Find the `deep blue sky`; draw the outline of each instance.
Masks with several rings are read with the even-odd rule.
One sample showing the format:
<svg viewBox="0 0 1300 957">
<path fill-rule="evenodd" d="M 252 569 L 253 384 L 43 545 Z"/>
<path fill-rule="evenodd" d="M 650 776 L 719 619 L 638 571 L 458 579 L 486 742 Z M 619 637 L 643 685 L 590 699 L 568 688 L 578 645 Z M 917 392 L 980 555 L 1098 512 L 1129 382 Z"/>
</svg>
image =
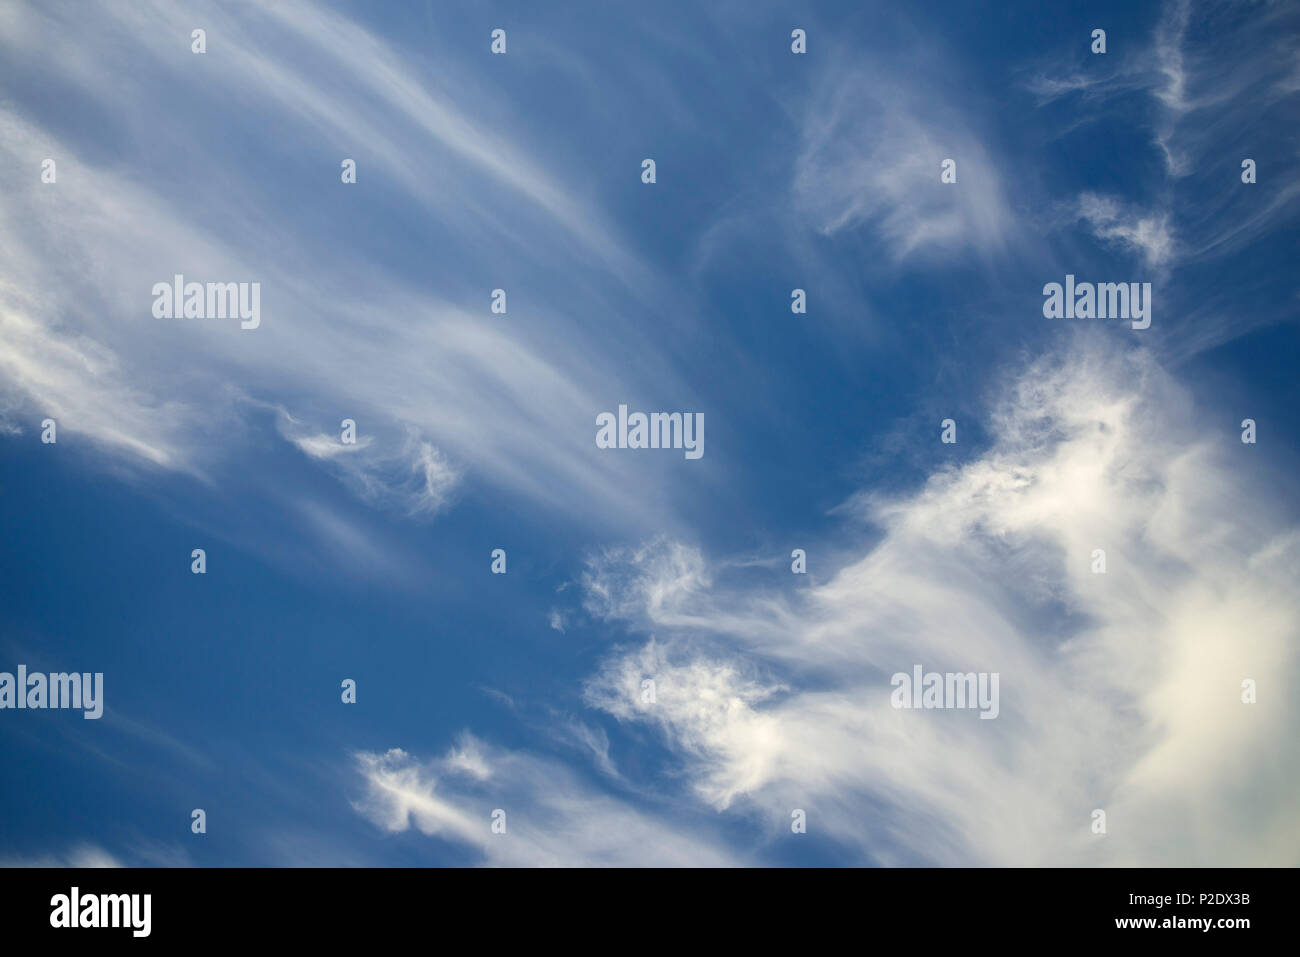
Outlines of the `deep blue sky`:
<svg viewBox="0 0 1300 957">
<path fill-rule="evenodd" d="M 113 860 L 124 864 L 905 863 L 1124 862 L 1297 863 L 1295 838 L 1269 832 L 1296 777 L 1281 771 L 1215 842 L 1196 841 L 1202 813 L 1161 813 L 1163 786 L 1221 811 L 1233 753 L 1269 753 L 1297 713 L 1277 697 L 1295 666 L 1296 605 L 1273 603 L 1295 566 L 1297 432 L 1297 13 L 1283 4 L 787 4 L 286 4 L 120 4 L 99 8 L 15 3 L 0 18 L 0 669 L 104 671 L 106 715 L 0 711 L 0 860 Z M 914 663 L 1004 673 L 1004 719 L 974 724 L 978 745 L 927 730 L 890 735 L 887 675 Z M 1268 665 L 1273 709 L 1191 772 L 1169 723 L 1195 739 L 1204 677 Z M 150 285 L 179 271 L 196 280 L 261 281 L 262 327 L 152 319 Z M 1144 332 L 1117 321 L 1044 319 L 1041 288 L 1069 272 L 1082 280 L 1152 282 L 1155 318 Z M 705 455 L 594 448 L 594 416 L 618 407 L 705 413 Z M 1110 523 L 1111 583 L 1138 568 L 1132 597 L 1098 599 L 1071 576 L 1077 514 Z M 1242 667 L 1178 643 L 1203 598 L 1235 609 Z M 1058 824 L 1112 805 L 1169 830 L 1098 851 Z M 649 716 L 615 703 L 621 664 L 660 648 L 665 706 Z M 1094 705 L 1124 723 L 1057 755 Z M 347 416 L 369 445 L 341 455 L 318 450 Z M 1001 801 L 945 749 L 992 763 Z M 1094 416 L 1121 446 L 1075 454 Z M 436 493 L 411 483 L 424 453 L 435 456 Z M 809 809 L 809 834 L 789 833 L 792 807 Z M 509 811 L 509 835 L 487 832 L 495 807 Z M 59 420 L 58 445 L 40 444 L 43 417 Z M 809 575 L 789 573 L 794 547 L 809 551 Z M 951 641 L 925 618 L 950 606 Z M 506 317 L 487 311 L 495 287 L 509 291 Z M 1243 417 L 1258 421 L 1258 445 L 1238 441 Z M 939 443 L 939 421 L 958 421 L 957 445 Z M 794 287 L 808 290 L 808 315 L 790 314 Z M 207 29 L 207 53 L 190 53 L 190 28 Z M 358 704 L 340 703 L 341 679 L 358 681 Z M 207 575 L 189 573 L 194 547 L 207 549 Z M 489 573 L 495 547 L 508 550 L 508 574 Z M 505 56 L 488 52 L 494 27 L 508 31 Z M 808 54 L 790 53 L 794 27 L 808 30 Z M 40 183 L 44 157 L 58 159 L 58 183 Z M 969 507 L 958 539 L 937 527 Z M 1093 27 L 1107 30 L 1107 53 L 1088 52 Z M 202 807 L 209 833 L 190 834 L 190 809 Z M 357 160 L 358 183 L 339 182 L 343 157 Z M 1017 499 L 1021 477 L 1052 506 Z M 1240 182 L 1242 158 L 1257 160 L 1258 183 Z M 959 182 L 940 184 L 940 161 L 952 157 Z M 643 157 L 657 161 L 656 184 L 639 182 Z"/>
</svg>

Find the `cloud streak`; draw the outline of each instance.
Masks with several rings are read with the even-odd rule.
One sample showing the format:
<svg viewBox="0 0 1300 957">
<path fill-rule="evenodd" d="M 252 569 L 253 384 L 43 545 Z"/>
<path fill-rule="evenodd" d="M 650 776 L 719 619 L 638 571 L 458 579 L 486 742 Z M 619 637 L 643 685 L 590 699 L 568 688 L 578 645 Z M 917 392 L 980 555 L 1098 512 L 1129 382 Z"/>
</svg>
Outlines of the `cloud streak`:
<svg viewBox="0 0 1300 957">
<path fill-rule="evenodd" d="M 443 757 L 423 764 L 398 748 L 382 753 L 360 752 L 355 758 L 366 792 L 354 807 L 380 829 L 393 833 L 414 829 L 468 848 L 490 866 L 728 866 L 738 860 L 707 837 L 678 822 L 668 822 L 584 784 L 562 763 L 520 752 L 495 749 L 467 735 Z M 505 811 L 505 832 L 492 832 L 493 811 Z"/>
<path fill-rule="evenodd" d="M 594 413 L 633 391 L 665 390 L 689 406 L 689 391 L 670 369 L 666 353 L 630 314 L 655 279 L 610 233 L 597 209 L 578 199 L 505 135 L 472 120 L 484 94 L 457 105 L 419 85 L 400 51 L 354 24 L 312 3 L 253 12 L 268 28 L 258 32 L 214 6 L 201 8 L 211 43 L 206 56 L 191 54 L 187 37 L 195 14 L 163 5 L 121 3 L 74 22 L 31 6 L 6 9 L 5 56 L 76 92 L 78 108 L 102 101 L 118 83 L 121 64 L 88 35 L 108 36 L 176 82 L 138 93 L 135 113 L 162 114 L 210 101 L 212 123 L 231 136 L 197 143 L 160 129 L 156 143 L 199 189 L 186 190 L 167 169 L 151 178 L 149 157 L 131 150 L 130 116 L 114 103 L 102 116 L 129 145 L 116 164 L 100 161 L 95 144 L 31 122 L 15 104 L 0 109 L 4 161 L 17 178 L 0 203 L 5 232 L 0 312 L 7 333 L 0 354 L 8 432 L 35 415 L 56 415 L 63 430 L 143 465 L 210 476 L 227 466 L 212 435 L 251 431 L 247 409 L 275 405 L 316 432 L 286 432 L 300 450 L 331 468 L 366 501 L 430 514 L 446 506 L 451 486 L 461 479 L 578 517 L 596 501 L 632 523 L 649 519 L 663 493 L 649 485 L 629 509 L 626 489 L 647 482 L 631 462 L 593 454 Z M 303 235 L 303 223 L 267 215 L 266 177 L 232 153 L 243 119 L 218 105 L 233 101 L 315 155 L 354 155 L 364 142 L 359 186 L 378 197 L 377 211 L 412 206 L 459 239 L 438 262 L 390 259 L 328 226 L 325 236 Z M 206 279 L 261 281 L 264 323 L 256 332 L 149 317 L 147 292 L 155 281 L 200 268 Z M 533 284 L 505 318 L 488 314 L 488 292 L 509 279 L 499 274 L 503 248 L 519 270 L 557 277 L 577 259 L 618 279 Z M 346 456 L 331 454 L 319 438 L 345 415 L 364 423 L 358 450 Z M 642 356 L 636 370 L 617 377 L 604 350 L 632 347 Z M 588 315 L 610 315 L 611 299 L 629 308 L 593 340 Z M 42 185 L 36 172 L 46 156 L 58 161 L 58 183 Z M 341 194 L 336 158 L 316 173 Z M 282 31 L 302 54 L 289 59 L 272 45 Z M 49 49 L 40 63 L 30 63 L 23 38 Z M 430 157 L 448 160 L 435 177 L 427 172 Z M 589 341 L 581 359 L 562 343 Z"/>
</svg>

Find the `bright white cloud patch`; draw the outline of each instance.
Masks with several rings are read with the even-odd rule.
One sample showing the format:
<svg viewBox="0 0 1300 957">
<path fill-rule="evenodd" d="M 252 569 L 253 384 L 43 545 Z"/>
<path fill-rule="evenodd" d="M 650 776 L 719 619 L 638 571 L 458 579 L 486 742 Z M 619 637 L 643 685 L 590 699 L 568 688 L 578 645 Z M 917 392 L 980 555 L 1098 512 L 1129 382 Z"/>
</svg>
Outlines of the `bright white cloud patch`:
<svg viewBox="0 0 1300 957">
<path fill-rule="evenodd" d="M 1300 781 L 1273 757 L 1288 750 L 1297 719 L 1293 697 L 1281 690 L 1297 678 L 1296 632 L 1300 606 L 1295 590 L 1300 534 L 1281 520 L 1277 505 L 1241 480 L 1235 434 L 1208 438 L 1183 392 L 1142 353 L 1115 354 L 1093 344 L 1062 361 L 1035 365 L 1014 384 L 996 413 L 994 447 L 964 466 L 935 474 L 920 492 L 898 499 L 863 498 L 856 505 L 884 530 L 884 539 L 823 584 L 795 597 L 744 588 L 681 587 L 683 566 L 702 584 L 706 559 L 677 544 L 619 556 L 587 576 L 599 607 L 656 636 L 644 647 L 617 653 L 590 682 L 588 700 L 621 720 L 656 727 L 675 753 L 700 799 L 713 806 L 748 812 L 779 828 L 794 807 L 809 809 L 809 832 L 858 846 L 865 861 L 1005 864 L 1287 864 L 1300 852 L 1290 799 Z M 989 722 L 970 712 L 893 710 L 889 677 L 918 663 L 931 670 L 1000 672 L 1001 716 Z M 1240 700 L 1245 677 L 1272 689 L 1251 706 Z M 1091 834 L 1090 812 L 1107 810 L 1109 834 Z M 1093 573 L 1092 553 L 1105 548 L 1107 573 Z M 643 679 L 656 681 L 656 701 L 642 700 Z"/>
</svg>

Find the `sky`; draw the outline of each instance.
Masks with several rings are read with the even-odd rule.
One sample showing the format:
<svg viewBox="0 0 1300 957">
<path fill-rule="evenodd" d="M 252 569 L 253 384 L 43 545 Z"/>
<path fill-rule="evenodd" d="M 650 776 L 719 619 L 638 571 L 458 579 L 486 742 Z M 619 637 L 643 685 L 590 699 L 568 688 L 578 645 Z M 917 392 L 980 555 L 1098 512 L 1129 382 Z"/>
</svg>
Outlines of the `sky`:
<svg viewBox="0 0 1300 957">
<path fill-rule="evenodd" d="M 9 2 L 0 15 L 0 671 L 103 673 L 103 714 L 0 708 L 0 863 L 137 866 L 1297 866 L 1300 615 L 1299 377 L 1300 8 L 1284 2 L 995 4 L 343 2 L 101 4 Z M 620 408 L 702 415 L 704 451 L 599 447 L 596 416 Z M 1149 284 L 1150 321 L 1047 317 L 1045 286 L 1083 281 Z M 184 281 L 259 284 L 257 328 L 233 318 L 159 318 L 154 285 Z M 998 712 L 896 707 L 893 676 L 924 672 L 998 675 Z"/>
</svg>

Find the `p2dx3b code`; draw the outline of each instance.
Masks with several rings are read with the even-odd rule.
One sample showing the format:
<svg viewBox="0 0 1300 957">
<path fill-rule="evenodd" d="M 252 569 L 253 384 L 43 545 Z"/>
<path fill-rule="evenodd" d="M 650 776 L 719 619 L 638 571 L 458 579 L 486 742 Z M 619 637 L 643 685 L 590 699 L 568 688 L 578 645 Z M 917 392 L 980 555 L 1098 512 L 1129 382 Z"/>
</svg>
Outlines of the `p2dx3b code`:
<svg viewBox="0 0 1300 957">
<path fill-rule="evenodd" d="M 1197 904 L 1220 905 L 1235 905 L 1250 904 L 1250 894 L 1232 893 L 1201 893 Z"/>
</svg>

